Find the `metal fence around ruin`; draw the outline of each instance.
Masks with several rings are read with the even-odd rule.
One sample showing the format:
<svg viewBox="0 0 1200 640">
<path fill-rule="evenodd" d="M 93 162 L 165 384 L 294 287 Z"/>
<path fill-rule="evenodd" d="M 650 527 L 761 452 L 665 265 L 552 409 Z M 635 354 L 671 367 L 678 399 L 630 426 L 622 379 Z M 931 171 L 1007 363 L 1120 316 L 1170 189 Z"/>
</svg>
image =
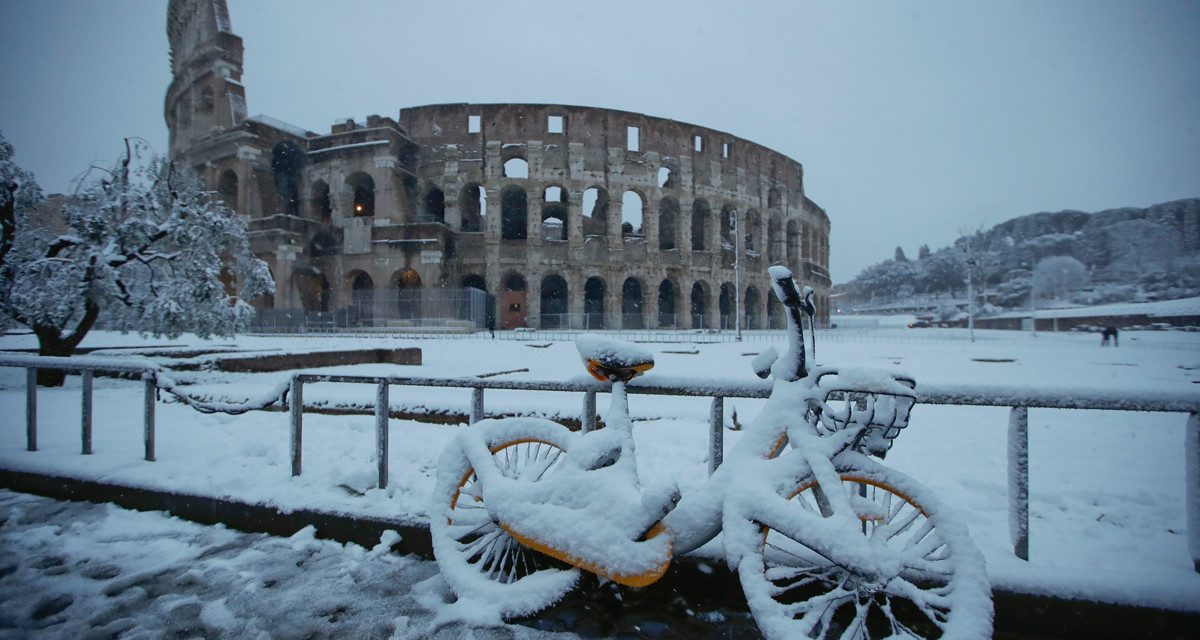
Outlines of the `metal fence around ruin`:
<svg viewBox="0 0 1200 640">
<path fill-rule="evenodd" d="M 486 292 L 475 288 L 452 288 L 431 287 L 403 289 L 331 289 L 312 294 L 303 308 L 282 308 L 259 310 L 248 331 L 254 333 L 289 334 L 320 333 L 380 333 L 422 330 L 432 333 L 457 333 L 481 331 L 486 328 L 490 300 Z"/>
<path fill-rule="evenodd" d="M 1138 392 L 1082 389 L 1069 392 L 989 385 L 924 385 L 918 388 L 917 401 L 922 404 L 1009 408 L 1007 464 L 1010 531 L 1015 555 L 1029 559 L 1029 456 L 1028 415 L 1029 408 L 1186 413 L 1184 446 L 1187 523 L 1191 556 L 1195 570 L 1200 573 L 1200 543 L 1195 543 L 1200 526 L 1200 399 L 1195 394 Z M 582 377 L 571 381 L 517 381 L 471 378 L 434 378 L 393 376 L 320 375 L 298 372 L 292 375 L 287 390 L 257 409 L 276 404 L 289 408 L 291 475 L 298 476 L 302 472 L 303 442 L 304 384 L 315 383 L 370 384 L 376 387 L 374 410 L 377 485 L 384 489 L 388 484 L 390 394 L 392 387 L 418 387 L 459 388 L 471 392 L 470 423 L 474 423 L 486 417 L 485 392 L 491 390 L 567 392 L 584 394 L 580 414 L 581 430 L 588 431 L 596 426 L 596 395 L 608 391 L 609 386 Z M 81 373 L 81 453 L 91 454 L 92 377 L 95 372 L 115 373 L 140 378 L 143 389 L 143 429 L 146 461 L 155 460 L 155 397 L 160 388 L 179 397 L 195 409 L 220 411 L 181 394 L 177 389 L 160 384 L 161 369 L 146 361 L 112 359 L 100 357 L 72 358 L 2 355 L 0 366 L 26 368 L 26 450 L 37 451 L 37 368 Z M 701 387 L 680 386 L 644 378 L 629 385 L 629 393 L 709 398 L 709 473 L 714 472 L 724 456 L 724 398 L 766 399 L 771 393 L 770 381 L 712 381 Z"/>
</svg>

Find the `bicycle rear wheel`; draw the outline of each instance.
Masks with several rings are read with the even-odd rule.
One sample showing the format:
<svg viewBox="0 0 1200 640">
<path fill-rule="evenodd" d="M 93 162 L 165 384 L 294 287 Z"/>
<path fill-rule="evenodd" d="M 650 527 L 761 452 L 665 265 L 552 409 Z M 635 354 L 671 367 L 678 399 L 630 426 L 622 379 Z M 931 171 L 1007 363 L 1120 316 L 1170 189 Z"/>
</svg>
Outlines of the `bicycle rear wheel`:
<svg viewBox="0 0 1200 640">
<path fill-rule="evenodd" d="M 882 565 L 898 567 L 896 576 L 869 582 L 838 564 L 836 553 L 815 551 L 785 523 L 752 522 L 760 534 L 759 543 L 740 559 L 739 574 L 751 611 L 767 639 L 798 638 L 926 638 L 959 639 L 990 638 L 992 626 L 991 594 L 982 556 L 969 537 L 965 525 L 953 518 L 926 488 L 898 472 L 864 458 L 836 467 L 842 484 L 853 496 L 850 501 L 872 552 Z M 822 508 L 821 490 L 811 475 L 797 480 L 778 499 L 786 498 L 789 508 L 820 515 Z"/>
<path fill-rule="evenodd" d="M 464 443 L 456 438 L 444 451 L 438 462 L 438 478 L 430 520 L 434 552 L 443 576 L 458 597 L 478 600 L 482 606 L 497 608 L 503 617 L 517 617 L 534 613 L 556 602 L 576 584 L 579 576 L 578 570 L 523 545 L 503 530 L 488 510 L 485 488 L 463 449 Z M 492 455 L 492 461 L 504 476 L 528 482 L 550 481 L 563 460 L 573 435 L 563 426 L 543 419 L 512 418 L 484 421 L 468 427 L 482 439 Z"/>
</svg>

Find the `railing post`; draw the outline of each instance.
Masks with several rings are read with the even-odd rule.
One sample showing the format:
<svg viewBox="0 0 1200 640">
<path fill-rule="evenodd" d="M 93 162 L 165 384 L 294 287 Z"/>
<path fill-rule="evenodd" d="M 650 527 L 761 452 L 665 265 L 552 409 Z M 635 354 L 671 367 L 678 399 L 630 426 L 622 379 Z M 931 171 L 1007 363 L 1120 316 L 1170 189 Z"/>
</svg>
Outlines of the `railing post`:
<svg viewBox="0 0 1200 640">
<path fill-rule="evenodd" d="M 27 451 L 37 451 L 37 368 L 28 368 L 26 379 L 26 429 Z"/>
<path fill-rule="evenodd" d="M 723 438 L 724 420 L 723 397 L 717 396 L 713 398 L 710 410 L 710 429 L 708 470 L 710 476 L 714 473 L 723 460 Z"/>
<path fill-rule="evenodd" d="M 595 429 L 596 423 L 596 391 L 586 391 L 584 396 L 581 425 L 581 433 L 587 433 Z"/>
<path fill-rule="evenodd" d="M 1013 407 L 1010 412 L 1008 435 L 1008 480 L 1010 536 L 1015 555 L 1024 560 L 1029 560 L 1029 478 L 1028 455 L 1028 407 Z"/>
<path fill-rule="evenodd" d="M 145 461 L 155 461 L 155 409 L 156 377 L 153 372 L 147 372 L 143 374 L 144 386 L 144 431 Z"/>
<path fill-rule="evenodd" d="M 1189 550 L 1196 571 L 1200 573 L 1200 412 L 1190 412 L 1185 429 L 1185 470 L 1188 537 Z"/>
<path fill-rule="evenodd" d="M 379 382 L 377 386 L 375 414 L 376 426 L 376 448 L 378 479 L 378 487 L 382 489 L 386 488 L 388 483 L 388 473 L 389 437 L 388 428 L 389 406 L 389 387 L 387 382 Z"/>
<path fill-rule="evenodd" d="M 302 426 L 303 399 L 302 395 L 303 383 L 295 376 L 291 379 L 290 398 L 290 440 L 291 470 L 292 476 L 299 476 L 301 472 Z"/>
<path fill-rule="evenodd" d="M 484 419 L 484 389 L 480 387 L 474 387 L 472 390 L 472 400 L 470 422 L 474 424 Z"/>
<path fill-rule="evenodd" d="M 82 454 L 88 455 L 93 453 L 92 444 L 92 396 L 93 370 L 82 370 L 81 375 L 81 446 Z"/>
</svg>

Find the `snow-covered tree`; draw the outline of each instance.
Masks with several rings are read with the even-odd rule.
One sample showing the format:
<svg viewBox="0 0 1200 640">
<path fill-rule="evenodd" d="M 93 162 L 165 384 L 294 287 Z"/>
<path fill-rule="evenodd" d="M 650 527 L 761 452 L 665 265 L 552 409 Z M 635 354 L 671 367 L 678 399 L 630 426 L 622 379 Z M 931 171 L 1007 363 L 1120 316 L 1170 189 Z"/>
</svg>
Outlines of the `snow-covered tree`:
<svg viewBox="0 0 1200 640">
<path fill-rule="evenodd" d="M 255 312 L 245 300 L 275 290 L 267 266 L 251 254 L 244 222 L 203 186 L 195 175 L 149 153 L 143 143 L 127 140 L 127 152 L 111 169 L 95 169 L 86 176 L 76 194 L 64 202 L 60 221 L 50 221 L 17 198 L 14 206 L 5 205 L 0 260 L 0 309 L 6 317 L 31 329 L 38 338 L 40 355 L 70 356 L 101 315 L 113 329 L 174 337 L 186 331 L 202 336 L 228 335 L 245 326 Z M 44 370 L 38 379 L 41 384 L 61 384 L 63 374 Z M 11 165 L 11 147 L 3 144 L 0 160 Z M 12 188 L 6 178 L 5 192 L 20 194 L 22 187 Z M 9 167 L 4 175 L 28 176 Z M 236 282 L 239 291 L 227 290 Z"/>
<path fill-rule="evenodd" d="M 1088 280 L 1088 271 L 1086 265 L 1071 256 L 1061 255 L 1045 258 L 1038 262 L 1034 268 L 1033 277 L 1034 286 L 1038 294 L 1049 295 L 1057 297 L 1067 292 L 1084 286 Z"/>
</svg>

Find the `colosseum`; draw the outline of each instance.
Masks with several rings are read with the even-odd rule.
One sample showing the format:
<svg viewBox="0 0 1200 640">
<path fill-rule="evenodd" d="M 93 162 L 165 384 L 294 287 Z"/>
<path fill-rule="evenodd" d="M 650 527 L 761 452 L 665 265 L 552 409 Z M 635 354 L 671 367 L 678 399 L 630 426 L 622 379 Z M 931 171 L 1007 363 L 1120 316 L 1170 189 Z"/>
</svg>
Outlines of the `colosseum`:
<svg viewBox="0 0 1200 640">
<path fill-rule="evenodd" d="M 248 116 L 241 39 L 232 32 L 225 0 L 170 0 L 168 29 L 173 77 L 164 104 L 172 158 L 193 167 L 249 225 L 253 251 L 269 265 L 277 283 L 276 295 L 260 301 L 260 316 L 293 323 L 324 315 L 339 324 L 381 326 L 495 323 L 495 328 L 755 329 L 781 326 L 784 319 L 764 273 L 770 264 L 784 264 L 816 290 L 823 321 L 827 323 L 829 218 L 805 193 L 802 164 L 782 154 L 724 132 L 672 120 L 612 109 L 552 104 L 445 104 L 402 108 L 395 118 L 377 115 L 335 122 L 327 134 L 318 134 L 267 116 Z"/>
</svg>

